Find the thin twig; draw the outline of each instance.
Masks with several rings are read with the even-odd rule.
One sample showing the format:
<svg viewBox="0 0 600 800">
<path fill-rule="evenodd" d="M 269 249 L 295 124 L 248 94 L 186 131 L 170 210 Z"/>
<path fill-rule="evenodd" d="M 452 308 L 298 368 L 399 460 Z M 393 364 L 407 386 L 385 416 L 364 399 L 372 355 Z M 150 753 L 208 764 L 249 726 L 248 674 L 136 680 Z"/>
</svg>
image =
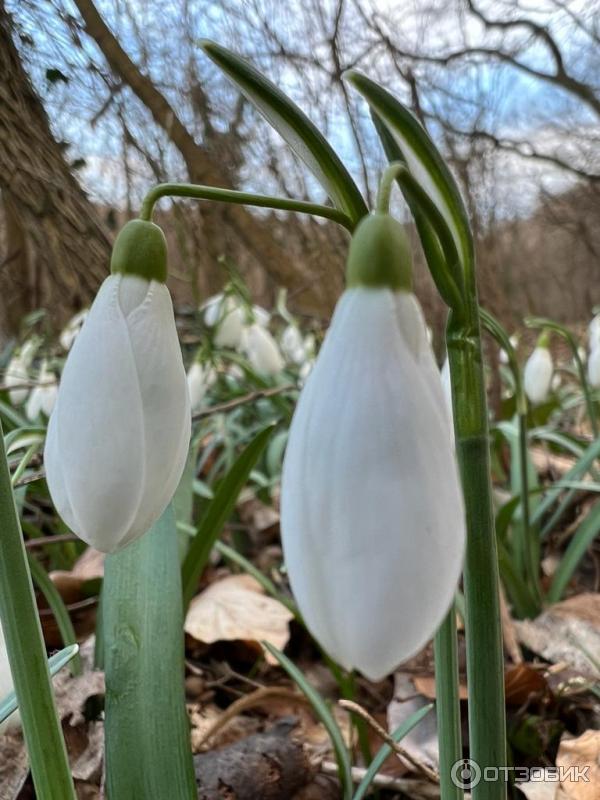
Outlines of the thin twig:
<svg viewBox="0 0 600 800">
<path fill-rule="evenodd" d="M 377 773 L 371 782 L 373 786 L 390 789 L 401 792 L 408 797 L 415 798 L 423 798 L 423 800 L 439 800 L 439 788 L 432 786 L 429 782 L 417 779 L 403 778 L 399 778 L 387 775 L 381 773 Z M 320 763 L 320 771 L 327 775 L 337 775 L 339 769 L 337 763 L 332 761 L 325 760 Z M 353 766 L 351 769 L 352 779 L 355 784 L 359 784 L 366 774 L 367 769 L 363 767 Z M 470 796 L 465 795 L 465 800 Z"/>
<path fill-rule="evenodd" d="M 262 389 L 257 390 L 232 400 L 210 406 L 193 414 L 192 419 L 195 420 L 207 417 L 216 413 L 227 412 L 247 403 L 253 402 L 258 399 L 272 397 L 298 388 L 292 384 L 287 384 L 282 386 Z"/>
<path fill-rule="evenodd" d="M 389 733 L 363 708 L 358 704 L 350 700 L 342 699 L 337 702 L 344 709 L 358 715 L 392 748 L 396 754 L 405 760 L 415 769 L 423 774 L 428 780 L 439 784 L 440 780 L 439 776 L 436 772 L 420 762 L 399 744 L 395 742 Z"/>
<path fill-rule="evenodd" d="M 45 536 L 42 537 L 26 540 L 25 543 L 26 548 L 33 549 L 51 544 L 55 544 L 76 541 L 80 541 L 75 534 L 59 534 L 55 535 Z"/>
</svg>

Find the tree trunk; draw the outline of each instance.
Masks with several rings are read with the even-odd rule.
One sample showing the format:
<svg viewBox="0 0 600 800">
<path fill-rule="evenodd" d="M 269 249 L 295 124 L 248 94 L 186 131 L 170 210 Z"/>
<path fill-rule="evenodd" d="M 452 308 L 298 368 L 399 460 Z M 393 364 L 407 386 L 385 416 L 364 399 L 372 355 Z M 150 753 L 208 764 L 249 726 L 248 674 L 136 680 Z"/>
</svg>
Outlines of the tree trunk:
<svg viewBox="0 0 600 800">
<path fill-rule="evenodd" d="M 15 333 L 23 314 L 40 307 L 47 308 L 55 322 L 63 322 L 66 312 L 71 313 L 90 300 L 107 272 L 110 254 L 110 242 L 98 219 L 94 208 L 72 174 L 60 146 L 53 137 L 47 116 L 23 66 L 11 36 L 12 20 L 0 0 L 0 171 L 0 189 L 4 206 L 6 251 L 0 262 L 0 336 Z"/>
</svg>

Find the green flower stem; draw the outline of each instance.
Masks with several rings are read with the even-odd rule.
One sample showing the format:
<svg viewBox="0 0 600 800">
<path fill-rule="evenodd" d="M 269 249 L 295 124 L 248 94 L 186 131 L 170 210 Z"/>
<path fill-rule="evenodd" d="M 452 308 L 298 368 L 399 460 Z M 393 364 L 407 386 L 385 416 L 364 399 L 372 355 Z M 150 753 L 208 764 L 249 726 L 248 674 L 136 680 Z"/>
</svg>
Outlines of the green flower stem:
<svg viewBox="0 0 600 800">
<path fill-rule="evenodd" d="M 354 228 L 354 223 L 345 213 L 336 208 L 294 199 L 267 196 L 209 186 L 179 183 L 164 183 L 156 186 L 148 192 L 142 204 L 139 216 L 141 220 L 151 221 L 155 203 L 162 197 L 171 196 L 199 199 L 302 213 L 329 219 L 341 225 L 351 232 Z"/>
<path fill-rule="evenodd" d="M 107 793 L 111 800 L 196 800 L 197 795 L 184 697 L 184 656 L 182 596 L 178 542 L 174 512 L 171 505 L 147 534 L 123 550 L 106 558 L 103 597 L 104 654 L 106 683 L 106 717 L 105 726 Z"/>
<path fill-rule="evenodd" d="M 455 603 L 453 603 L 446 617 L 439 628 L 434 639 L 435 674 L 436 686 L 436 710 L 439 742 L 440 784 L 441 800 L 462 800 L 464 792 L 452 782 L 451 768 L 453 764 L 462 758 L 462 746 L 459 685 L 457 636 Z"/>
<path fill-rule="evenodd" d="M 467 274 L 468 301 L 459 321 L 450 316 L 447 333 L 454 411 L 456 446 L 464 493 L 467 529 L 467 538 L 464 580 L 466 619 L 467 667 L 469 718 L 470 758 L 482 768 L 507 766 L 503 646 L 500 614 L 498 558 L 495 534 L 490 473 L 488 418 L 474 270 L 471 266 Z M 472 800 L 506 800 L 506 785 L 501 778 L 495 782 L 482 781 L 472 789 Z"/>
<path fill-rule="evenodd" d="M 11 487 L 11 479 L 6 457 L 3 432 L 0 423 L 0 615 L 24 733 L 36 794 L 37 800 L 76 800 L 63 737 L 54 702 L 48 664 L 18 516 Z"/>
</svg>

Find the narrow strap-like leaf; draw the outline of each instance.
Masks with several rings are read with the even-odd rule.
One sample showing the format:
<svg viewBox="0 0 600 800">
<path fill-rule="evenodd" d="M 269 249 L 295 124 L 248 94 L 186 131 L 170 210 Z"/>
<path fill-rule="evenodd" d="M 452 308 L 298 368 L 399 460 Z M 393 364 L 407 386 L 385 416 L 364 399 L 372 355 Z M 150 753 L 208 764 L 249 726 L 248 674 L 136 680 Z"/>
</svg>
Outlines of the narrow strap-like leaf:
<svg viewBox="0 0 600 800">
<path fill-rule="evenodd" d="M 200 44 L 205 52 L 233 82 L 302 160 L 321 184 L 337 208 L 343 210 L 355 224 L 369 212 L 363 197 L 341 160 L 322 134 L 301 110 L 276 86 L 246 61 L 225 48 L 211 41 L 204 41 Z"/>
<path fill-rule="evenodd" d="M 182 584 L 184 611 L 188 606 L 211 551 L 225 523 L 231 514 L 239 495 L 273 431 L 273 425 L 269 425 L 258 434 L 237 459 L 227 474 L 220 483 L 202 518 L 184 561 L 182 568 Z"/>
<path fill-rule="evenodd" d="M 346 74 L 347 78 L 364 97 L 371 108 L 385 124 L 399 148 L 410 171 L 436 205 L 452 231 L 464 271 L 470 271 L 472 267 L 472 239 L 467 215 L 463 201 L 453 176 L 441 156 L 437 148 L 416 118 L 391 94 L 377 83 L 357 71 L 351 71 Z"/>
</svg>

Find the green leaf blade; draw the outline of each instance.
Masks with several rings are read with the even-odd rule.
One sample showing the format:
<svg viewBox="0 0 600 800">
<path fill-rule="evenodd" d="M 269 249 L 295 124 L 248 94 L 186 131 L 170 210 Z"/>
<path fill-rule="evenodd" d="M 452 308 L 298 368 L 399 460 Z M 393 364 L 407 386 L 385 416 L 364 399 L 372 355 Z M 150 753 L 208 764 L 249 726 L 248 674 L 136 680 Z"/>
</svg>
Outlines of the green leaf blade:
<svg viewBox="0 0 600 800">
<path fill-rule="evenodd" d="M 369 212 L 360 192 L 341 160 L 318 129 L 298 107 L 276 86 L 242 58 L 212 41 L 204 40 L 201 44 L 202 49 L 229 78 L 281 136 L 311 171 L 326 191 L 336 206 L 347 214 L 355 224 Z"/>
</svg>

